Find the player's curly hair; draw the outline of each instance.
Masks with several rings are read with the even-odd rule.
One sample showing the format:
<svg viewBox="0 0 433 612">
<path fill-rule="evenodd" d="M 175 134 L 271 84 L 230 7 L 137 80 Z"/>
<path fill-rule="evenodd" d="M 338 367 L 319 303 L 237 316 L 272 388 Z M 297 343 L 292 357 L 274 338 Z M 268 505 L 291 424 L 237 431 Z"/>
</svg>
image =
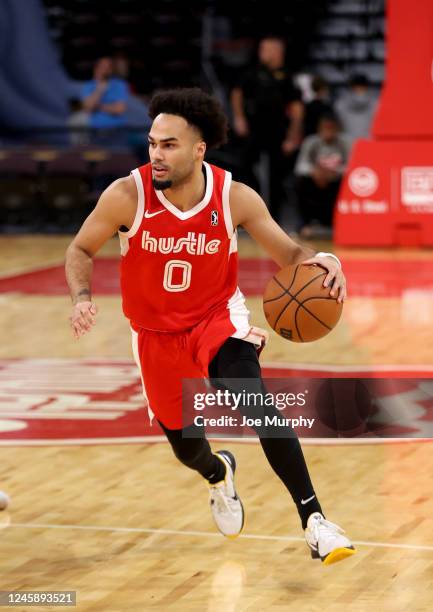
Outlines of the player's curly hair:
<svg viewBox="0 0 433 612">
<path fill-rule="evenodd" d="M 219 101 L 214 97 L 199 88 L 180 88 L 178 89 L 160 90 L 154 94 L 150 102 L 149 111 L 150 118 L 154 120 L 156 116 L 162 113 L 177 115 L 182 117 L 191 125 L 198 129 L 207 145 L 208 149 L 217 147 L 227 142 L 227 137 L 228 125 L 227 118 Z"/>
</svg>

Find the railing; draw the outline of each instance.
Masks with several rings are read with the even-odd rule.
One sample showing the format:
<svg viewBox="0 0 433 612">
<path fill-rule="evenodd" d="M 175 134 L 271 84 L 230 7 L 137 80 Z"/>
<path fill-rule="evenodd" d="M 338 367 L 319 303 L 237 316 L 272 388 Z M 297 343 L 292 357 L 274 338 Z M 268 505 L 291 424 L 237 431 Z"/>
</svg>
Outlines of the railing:
<svg viewBox="0 0 433 612">
<path fill-rule="evenodd" d="M 48 227 L 74 231 L 94 206 L 103 190 L 115 179 L 129 174 L 131 170 L 147 161 L 147 139 L 141 131 L 129 130 L 118 130 L 113 134 L 79 130 L 72 133 L 86 136 L 87 144 L 70 144 L 71 131 L 59 130 L 38 130 L 14 132 L 8 131 L 7 138 L 3 132 L 0 144 L 0 231 L 45 231 Z"/>
</svg>

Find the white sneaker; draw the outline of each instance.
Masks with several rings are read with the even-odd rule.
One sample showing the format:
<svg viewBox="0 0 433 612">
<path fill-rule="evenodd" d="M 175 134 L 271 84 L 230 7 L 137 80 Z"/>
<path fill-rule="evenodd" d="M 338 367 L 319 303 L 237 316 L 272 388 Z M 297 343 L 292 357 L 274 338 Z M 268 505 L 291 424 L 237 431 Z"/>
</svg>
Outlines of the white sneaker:
<svg viewBox="0 0 433 612">
<path fill-rule="evenodd" d="M 220 532 L 225 536 L 229 538 L 234 538 L 238 536 L 242 529 L 244 524 L 244 510 L 241 501 L 238 497 L 234 485 L 234 474 L 236 467 L 235 457 L 228 450 L 218 451 L 214 454 L 224 463 L 226 470 L 225 479 L 215 484 L 209 484 L 211 511 L 215 522 Z"/>
<path fill-rule="evenodd" d="M 312 558 L 320 558 L 325 565 L 328 565 L 344 559 L 349 556 L 353 555 L 356 551 L 348 538 L 343 535 L 344 530 L 337 525 L 325 519 L 320 513 L 317 512 L 310 515 L 305 532 L 305 539 L 311 551 Z"/>
</svg>

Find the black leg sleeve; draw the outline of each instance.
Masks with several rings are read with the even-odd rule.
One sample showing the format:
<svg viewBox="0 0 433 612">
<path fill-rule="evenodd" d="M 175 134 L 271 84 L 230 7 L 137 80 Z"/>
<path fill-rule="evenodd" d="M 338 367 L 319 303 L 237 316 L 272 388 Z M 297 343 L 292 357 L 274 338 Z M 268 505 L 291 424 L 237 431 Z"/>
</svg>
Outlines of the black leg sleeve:
<svg viewBox="0 0 433 612">
<path fill-rule="evenodd" d="M 290 493 L 297 507 L 304 529 L 310 513 L 322 511 L 314 490 L 299 441 L 293 429 L 289 428 L 282 434 L 281 427 L 261 427 L 256 428 L 263 450 L 272 468 L 282 481 Z M 230 337 L 221 348 L 209 366 L 209 373 L 211 378 L 224 379 L 224 385 L 234 392 L 241 392 L 235 388 L 241 384 L 229 379 L 249 379 L 247 392 L 256 393 L 267 393 L 261 378 L 261 372 L 255 347 L 250 343 Z M 249 417 L 258 417 L 280 415 L 279 411 L 273 406 L 260 407 L 246 405 L 238 407 L 241 413 Z"/>
<path fill-rule="evenodd" d="M 167 428 L 159 421 L 158 421 L 166 436 L 170 444 L 177 459 L 186 466 L 200 473 L 206 479 L 213 483 L 220 481 L 224 478 L 225 472 L 223 463 L 212 453 L 210 445 L 204 435 L 204 430 L 202 430 L 202 437 L 188 437 L 188 428 L 171 430 Z M 189 427 L 197 429 L 194 424 Z"/>
</svg>

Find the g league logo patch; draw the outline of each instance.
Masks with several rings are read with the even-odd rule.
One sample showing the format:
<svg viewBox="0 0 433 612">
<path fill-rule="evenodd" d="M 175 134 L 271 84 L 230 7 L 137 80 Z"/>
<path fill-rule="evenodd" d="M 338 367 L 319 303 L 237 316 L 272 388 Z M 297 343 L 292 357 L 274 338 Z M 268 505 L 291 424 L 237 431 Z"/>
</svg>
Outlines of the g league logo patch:
<svg viewBox="0 0 433 612">
<path fill-rule="evenodd" d="M 218 224 L 218 211 L 216 210 L 212 210 L 211 213 L 211 226 L 217 226 Z"/>
</svg>

